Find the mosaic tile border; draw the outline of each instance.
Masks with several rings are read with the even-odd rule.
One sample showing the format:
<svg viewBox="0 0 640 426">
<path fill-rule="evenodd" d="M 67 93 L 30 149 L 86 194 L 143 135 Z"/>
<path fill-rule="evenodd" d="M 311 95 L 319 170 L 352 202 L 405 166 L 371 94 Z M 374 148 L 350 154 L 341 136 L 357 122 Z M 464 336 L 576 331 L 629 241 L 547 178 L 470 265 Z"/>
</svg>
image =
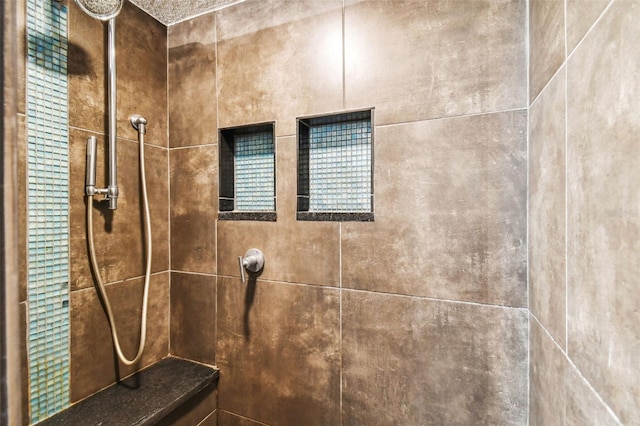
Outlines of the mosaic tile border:
<svg viewBox="0 0 640 426">
<path fill-rule="evenodd" d="M 27 231 L 27 275 L 28 341 L 31 422 L 35 423 L 60 411 L 69 405 L 69 276 L 68 160 L 67 29 L 67 6 L 53 1 L 27 0 L 27 194 L 28 198 Z"/>
</svg>

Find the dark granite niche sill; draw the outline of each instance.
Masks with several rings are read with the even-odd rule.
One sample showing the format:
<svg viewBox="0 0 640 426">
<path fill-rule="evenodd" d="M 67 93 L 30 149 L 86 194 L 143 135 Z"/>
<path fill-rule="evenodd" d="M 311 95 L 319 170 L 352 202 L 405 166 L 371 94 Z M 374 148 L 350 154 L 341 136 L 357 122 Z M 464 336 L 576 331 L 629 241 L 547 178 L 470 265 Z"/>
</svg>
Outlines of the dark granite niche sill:
<svg viewBox="0 0 640 426">
<path fill-rule="evenodd" d="M 37 425 L 101 425 L 136 426 L 153 425 L 218 379 L 219 373 L 216 369 L 181 359 L 169 357 L 101 391 L 42 422 Z"/>
</svg>

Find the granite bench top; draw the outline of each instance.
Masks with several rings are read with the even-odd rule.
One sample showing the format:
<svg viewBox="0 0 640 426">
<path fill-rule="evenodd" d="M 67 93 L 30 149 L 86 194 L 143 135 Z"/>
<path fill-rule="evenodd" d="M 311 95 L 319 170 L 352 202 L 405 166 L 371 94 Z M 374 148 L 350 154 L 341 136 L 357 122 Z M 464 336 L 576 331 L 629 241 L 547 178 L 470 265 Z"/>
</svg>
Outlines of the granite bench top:
<svg viewBox="0 0 640 426">
<path fill-rule="evenodd" d="M 127 426 L 152 425 L 208 386 L 218 377 L 218 370 L 207 366 L 176 358 L 169 357 L 114 384 L 42 422 L 37 425 L 76 425 Z"/>
</svg>

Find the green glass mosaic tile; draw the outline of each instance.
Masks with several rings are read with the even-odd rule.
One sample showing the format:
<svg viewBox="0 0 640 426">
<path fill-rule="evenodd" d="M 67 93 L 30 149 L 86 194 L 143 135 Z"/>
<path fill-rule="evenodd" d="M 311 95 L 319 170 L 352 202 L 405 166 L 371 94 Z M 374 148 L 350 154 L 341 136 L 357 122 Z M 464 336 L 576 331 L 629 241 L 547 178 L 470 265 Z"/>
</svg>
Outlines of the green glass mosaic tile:
<svg viewBox="0 0 640 426">
<path fill-rule="evenodd" d="M 235 179 L 236 211 L 275 211 L 275 206 L 274 194 L 275 182 L 274 151 L 273 134 L 269 132 L 261 132 L 235 136 Z"/>
<path fill-rule="evenodd" d="M 372 182 L 372 136 L 371 111 L 361 111 L 299 120 L 298 191 L 298 212 L 351 213 L 372 212 L 373 187 Z"/>
<path fill-rule="evenodd" d="M 31 422 L 37 422 L 69 406 L 69 324 L 68 209 L 69 182 L 68 157 L 67 43 L 67 6 L 51 1 L 27 0 L 27 195 L 28 199 L 27 230 L 27 275 L 28 339 Z"/>
</svg>

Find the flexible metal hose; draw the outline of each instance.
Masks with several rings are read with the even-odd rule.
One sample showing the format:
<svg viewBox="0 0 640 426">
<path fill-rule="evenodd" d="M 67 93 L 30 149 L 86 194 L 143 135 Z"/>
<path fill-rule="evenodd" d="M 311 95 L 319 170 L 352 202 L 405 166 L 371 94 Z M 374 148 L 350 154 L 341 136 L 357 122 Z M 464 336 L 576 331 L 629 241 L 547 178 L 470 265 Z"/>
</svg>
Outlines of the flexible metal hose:
<svg viewBox="0 0 640 426">
<path fill-rule="evenodd" d="M 114 317 L 109 299 L 106 293 L 104 284 L 101 277 L 96 258 L 95 253 L 93 230 L 93 216 L 92 212 L 93 204 L 93 195 L 88 195 L 87 206 L 87 221 L 90 259 L 91 263 L 96 279 L 96 286 L 104 303 L 105 309 L 107 315 L 116 353 L 121 362 L 126 365 L 132 365 L 138 362 L 142 356 L 146 340 L 147 319 L 149 288 L 151 269 L 152 251 L 151 225 L 145 172 L 144 149 L 144 139 L 143 132 L 139 130 L 139 141 L 140 149 L 139 154 L 141 183 L 144 208 L 146 252 L 147 256 L 144 284 L 143 301 L 142 305 L 139 347 L 135 356 L 133 359 L 128 359 L 123 352 L 119 340 Z"/>
</svg>

